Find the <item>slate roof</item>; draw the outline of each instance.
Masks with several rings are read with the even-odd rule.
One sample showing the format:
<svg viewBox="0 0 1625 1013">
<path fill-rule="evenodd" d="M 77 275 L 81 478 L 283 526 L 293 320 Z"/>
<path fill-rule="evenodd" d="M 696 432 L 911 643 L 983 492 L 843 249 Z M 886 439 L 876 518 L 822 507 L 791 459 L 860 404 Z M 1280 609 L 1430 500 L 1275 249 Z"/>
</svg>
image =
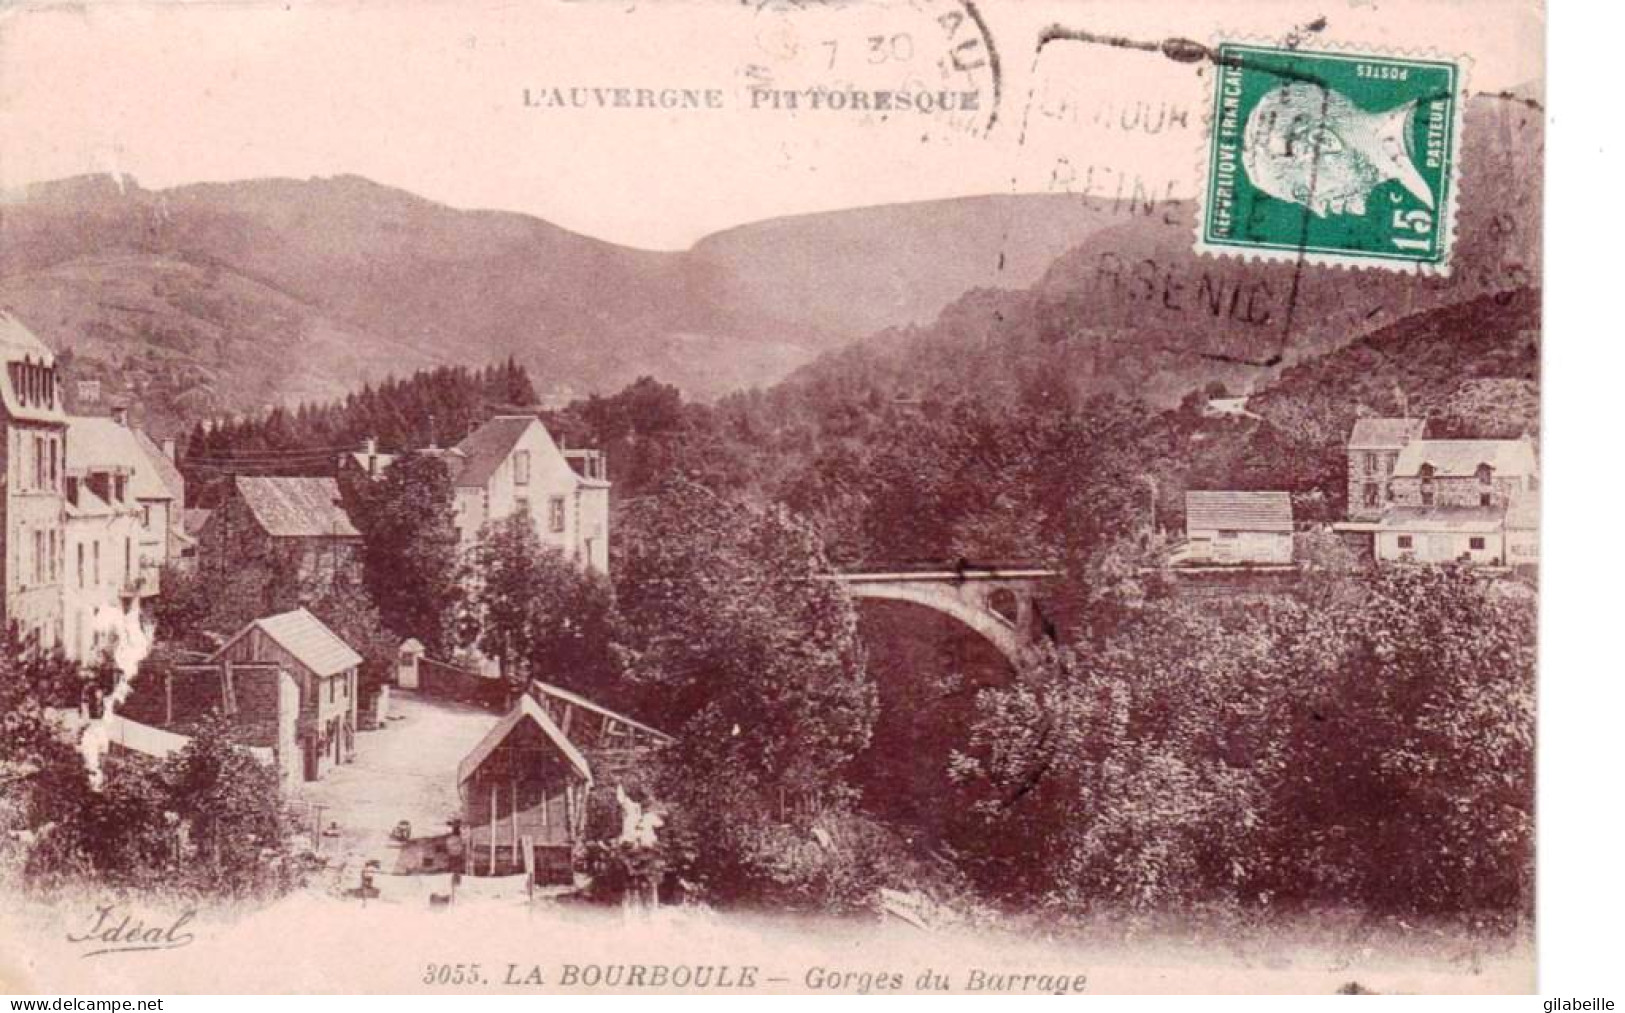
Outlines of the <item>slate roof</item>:
<svg viewBox="0 0 1625 1013">
<path fill-rule="evenodd" d="M 1527 493 L 1513 497 L 1508 505 L 1505 522 L 1508 529 L 1517 530 L 1537 530 L 1539 526 L 1539 497 L 1535 494 Z"/>
<path fill-rule="evenodd" d="M 1406 477 L 1417 476 L 1423 464 L 1431 464 L 1438 477 L 1469 477 L 1474 475 L 1481 464 L 1489 464 L 1497 476 L 1531 476 L 1538 472 L 1532 441 L 1520 439 L 1515 440 L 1416 440 L 1406 446 L 1401 452 L 1396 463 L 1394 475 Z"/>
<path fill-rule="evenodd" d="M 1293 531 L 1290 493 L 1275 491 L 1188 491 L 1185 495 L 1187 530 L 1221 530 L 1287 532 Z"/>
<path fill-rule="evenodd" d="M 1350 450 L 1398 450 L 1415 440 L 1421 439 L 1425 430 L 1426 420 L 1415 418 L 1395 418 L 1368 417 L 1356 419 L 1348 444 Z"/>
<path fill-rule="evenodd" d="M 294 611 L 258 619 L 250 623 L 211 656 L 210 661 L 217 660 L 230 646 L 256 627 L 319 677 L 331 676 L 361 665 L 361 656 L 309 611 L 302 607 Z"/>
<path fill-rule="evenodd" d="M 63 507 L 66 515 L 70 518 L 79 518 L 108 516 L 113 513 L 112 507 L 82 482 L 78 488 L 77 503 L 64 498 Z"/>
<path fill-rule="evenodd" d="M 66 466 L 71 471 L 104 470 L 123 470 L 131 475 L 129 494 L 136 499 L 176 499 L 176 494 L 166 481 L 164 475 L 143 447 L 145 436 L 109 417 L 91 416 L 69 416 L 66 434 Z M 162 452 L 153 447 L 157 457 L 163 457 Z M 174 478 L 180 482 L 179 473 L 175 471 Z"/>
<path fill-rule="evenodd" d="M 138 429 L 132 429 L 135 441 L 149 460 L 159 480 L 164 484 L 170 495 L 177 503 L 184 502 L 185 484 L 184 478 L 175 463 L 149 435 Z"/>
<path fill-rule="evenodd" d="M 1502 529 L 1504 511 L 1494 507 L 1391 507 L 1384 514 L 1380 522 L 1381 529 L 1402 532 L 1426 532 L 1495 533 Z"/>
<path fill-rule="evenodd" d="M 48 368 L 54 365 L 54 352 L 12 314 L 0 310 L 0 365 L 7 366 L 13 363 L 28 363 Z M 0 368 L 0 398 L 7 412 L 14 418 L 36 421 L 59 422 L 64 419 L 60 396 L 53 396 L 45 403 L 25 404 L 21 392 L 13 388 L 10 368 Z"/>
<path fill-rule="evenodd" d="M 531 722 L 538 726 L 583 778 L 590 783 L 593 777 L 587 759 L 547 715 L 538 703 L 527 694 L 521 697 L 517 705 L 460 761 L 457 771 L 457 782 L 460 786 L 472 778 L 480 766 L 522 722 Z"/>
<path fill-rule="evenodd" d="M 235 489 L 262 528 L 272 537 L 359 537 L 359 533 L 340 504 L 340 493 L 336 480 L 330 477 L 238 476 L 235 480 Z"/>
<path fill-rule="evenodd" d="M 455 448 L 466 457 L 461 469 L 454 478 L 454 484 L 463 487 L 484 487 L 499 465 L 507 458 L 522 435 L 533 424 L 541 424 L 533 415 L 518 416 L 496 416 L 464 438 Z"/>
<path fill-rule="evenodd" d="M 0 357 L 8 361 L 15 361 L 27 358 L 35 359 L 47 365 L 54 364 L 54 353 L 30 330 L 9 312 L 0 311 Z"/>
</svg>

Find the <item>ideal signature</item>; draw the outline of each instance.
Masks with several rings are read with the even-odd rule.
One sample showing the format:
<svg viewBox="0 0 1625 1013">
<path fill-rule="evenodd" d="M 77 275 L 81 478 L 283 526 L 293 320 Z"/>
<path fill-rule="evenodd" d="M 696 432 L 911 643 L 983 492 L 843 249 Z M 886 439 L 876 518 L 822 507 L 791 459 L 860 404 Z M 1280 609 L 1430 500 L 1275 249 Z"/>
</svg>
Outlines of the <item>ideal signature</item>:
<svg viewBox="0 0 1625 1013">
<path fill-rule="evenodd" d="M 196 909 L 187 909 L 176 917 L 165 919 L 140 916 L 111 904 L 96 907 L 93 922 L 81 933 L 68 932 L 66 939 L 69 943 L 95 947 L 80 955 L 86 958 L 105 954 L 175 949 L 191 944 L 197 936 L 186 928 L 196 916 Z"/>
</svg>

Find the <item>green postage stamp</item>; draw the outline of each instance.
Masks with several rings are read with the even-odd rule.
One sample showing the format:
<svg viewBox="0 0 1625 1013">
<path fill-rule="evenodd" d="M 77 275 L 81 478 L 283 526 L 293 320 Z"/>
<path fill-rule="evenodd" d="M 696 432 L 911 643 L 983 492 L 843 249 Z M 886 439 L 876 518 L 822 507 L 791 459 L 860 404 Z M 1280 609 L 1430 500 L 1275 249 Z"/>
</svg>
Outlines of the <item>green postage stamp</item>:
<svg viewBox="0 0 1625 1013">
<path fill-rule="evenodd" d="M 1442 60 L 1222 44 L 1218 49 L 1198 248 L 1206 252 L 1357 266 L 1381 266 L 1448 274 L 1453 229 L 1462 86 L 1460 65 Z"/>
</svg>

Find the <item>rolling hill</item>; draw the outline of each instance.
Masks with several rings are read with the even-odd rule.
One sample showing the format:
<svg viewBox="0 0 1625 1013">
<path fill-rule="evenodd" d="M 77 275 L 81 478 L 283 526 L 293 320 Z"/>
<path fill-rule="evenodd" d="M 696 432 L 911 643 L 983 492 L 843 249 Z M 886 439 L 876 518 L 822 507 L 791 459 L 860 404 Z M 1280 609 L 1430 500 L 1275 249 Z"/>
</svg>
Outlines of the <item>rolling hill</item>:
<svg viewBox="0 0 1625 1013">
<path fill-rule="evenodd" d="M 75 376 L 100 379 L 116 388 L 133 371 L 132 393 L 163 415 L 193 417 L 306 398 L 338 396 L 370 379 L 441 363 L 478 363 L 515 355 L 545 389 L 613 390 L 642 375 L 657 375 L 700 399 L 775 380 L 821 352 L 881 327 L 929 319 L 970 285 L 1029 283 L 1102 217 L 1066 197 L 986 197 L 809 215 L 731 229 L 678 253 L 636 250 L 584 237 L 523 214 L 458 210 L 355 177 L 204 184 L 154 192 L 112 177 L 87 177 L 31 187 L 25 197 L 0 206 L 0 298 L 56 348 L 72 350 Z"/>
<path fill-rule="evenodd" d="M 1291 364 L 1428 309 L 1539 284 L 1541 113 L 1520 101 L 1484 96 L 1468 106 L 1455 269 L 1448 279 L 1200 257 L 1192 251 L 1191 207 L 1176 202 L 1136 209 L 1065 194 L 985 196 L 794 216 L 727 229 L 678 252 L 638 250 L 586 237 L 533 217 L 507 212 L 459 210 L 353 176 L 199 184 L 153 192 L 126 178 L 95 176 L 36 185 L 0 203 L 0 301 L 68 357 L 71 376 L 101 380 L 107 395 L 139 398 L 153 427 L 170 430 L 199 417 L 344 394 L 369 380 L 439 364 L 479 364 L 512 356 L 530 369 L 541 391 L 608 392 L 650 374 L 701 400 L 797 375 L 834 381 L 853 364 L 890 392 L 973 385 L 993 393 L 1039 398 L 1116 391 L 1165 405 L 1212 378 L 1248 390 Z"/>
</svg>

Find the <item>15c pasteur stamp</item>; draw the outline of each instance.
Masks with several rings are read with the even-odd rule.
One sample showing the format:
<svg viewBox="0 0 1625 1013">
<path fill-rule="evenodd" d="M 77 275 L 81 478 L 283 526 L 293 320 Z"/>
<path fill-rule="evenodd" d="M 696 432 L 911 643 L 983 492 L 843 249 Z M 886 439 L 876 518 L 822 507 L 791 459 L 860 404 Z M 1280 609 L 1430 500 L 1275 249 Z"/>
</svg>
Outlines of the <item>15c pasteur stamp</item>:
<svg viewBox="0 0 1625 1013">
<path fill-rule="evenodd" d="M 1448 274 L 1456 193 L 1456 157 L 1461 121 L 1462 68 L 1458 62 L 1349 52 L 1321 52 L 1225 43 L 1218 47 L 1198 244 L 1202 251 L 1346 265 L 1378 265 Z"/>
</svg>

